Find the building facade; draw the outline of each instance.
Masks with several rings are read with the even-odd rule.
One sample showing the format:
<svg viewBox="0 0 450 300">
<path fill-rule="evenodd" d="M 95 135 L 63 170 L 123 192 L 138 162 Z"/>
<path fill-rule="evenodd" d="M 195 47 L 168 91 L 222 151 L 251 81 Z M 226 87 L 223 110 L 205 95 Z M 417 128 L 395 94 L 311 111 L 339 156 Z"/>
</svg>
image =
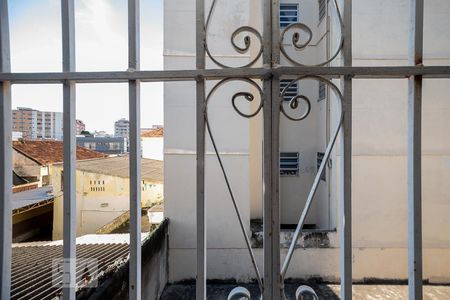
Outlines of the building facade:
<svg viewBox="0 0 450 300">
<path fill-rule="evenodd" d="M 144 158 L 160 160 L 164 160 L 164 130 L 161 126 L 161 128 L 156 128 L 146 131 L 141 134 L 141 138 L 142 156 Z"/>
<path fill-rule="evenodd" d="M 77 145 L 88 149 L 103 153 L 110 155 L 116 155 L 123 154 L 128 152 L 127 139 L 123 137 L 94 136 L 79 136 L 75 139 L 77 140 Z"/>
<path fill-rule="evenodd" d="M 129 137 L 129 120 L 123 118 L 115 122 L 114 127 L 114 136 L 117 137 L 124 137 L 128 139 Z"/>
<path fill-rule="evenodd" d="M 63 140 L 63 114 L 60 112 L 45 112 L 29 108 L 20 107 L 12 111 L 13 132 L 22 132 L 22 138 L 27 139 L 48 139 Z"/>
<path fill-rule="evenodd" d="M 353 277 L 357 282 L 370 278 L 398 280 L 407 279 L 407 180 L 406 164 L 407 144 L 407 79 L 359 80 L 353 82 L 353 255 Z M 165 214 L 170 219 L 169 280 L 173 282 L 194 278 L 196 273 L 195 163 L 196 159 L 195 84 L 187 82 L 166 82 L 164 91 L 165 99 Z M 297 81 L 284 92 L 283 106 L 287 106 L 296 94 L 310 99 L 311 112 L 305 120 L 295 123 L 282 115 L 280 122 L 280 216 L 285 240 L 292 236 L 292 228 L 298 221 L 327 145 L 339 119 L 338 99 L 329 85 L 311 79 Z M 423 175 L 423 200 L 424 278 L 431 282 L 450 283 L 450 267 L 441 263 L 450 261 L 450 225 L 446 221 L 450 215 L 450 191 L 446 184 L 450 179 L 450 140 L 446 138 L 450 129 L 449 81 L 443 80 L 424 80 Z M 233 108 L 231 100 L 236 93 L 247 91 L 257 95 L 257 89 L 242 82 L 235 81 L 222 86 L 209 100 L 207 111 L 211 129 L 227 173 L 248 234 L 254 237 L 260 233 L 250 225 L 262 219 L 262 161 L 262 112 L 251 120 L 240 117 Z M 318 244 L 301 244 L 304 249 L 295 251 L 287 277 L 296 278 L 320 277 L 330 281 L 339 282 L 339 221 L 340 146 L 338 142 L 326 167 L 304 227 L 309 230 L 301 239 L 320 238 Z M 233 278 L 245 281 L 254 280 L 251 263 L 214 149 L 207 136 L 206 149 L 206 190 L 207 218 L 208 275 L 211 280 Z M 378 1 L 363 0 L 353 3 L 353 66 L 403 66 L 408 64 L 409 1 Z M 333 1 L 310 1 L 284 0 L 280 7 L 280 35 L 291 23 L 300 22 L 311 28 L 311 40 L 306 47 L 291 47 L 294 39 L 300 44 L 308 42 L 308 34 L 301 31 L 298 37 L 288 28 L 283 43 L 287 54 L 299 61 L 312 65 L 332 58 L 340 43 L 340 27 Z M 230 37 L 239 26 L 250 25 L 262 32 L 262 6 L 255 1 L 218 1 L 208 29 L 208 47 L 212 55 L 223 64 L 238 66 L 250 62 L 252 55 L 258 52 L 257 39 L 253 35 L 251 52 L 244 55 L 236 52 L 230 43 Z M 195 1 L 170 0 L 165 2 L 164 64 L 166 70 L 190 69 L 195 65 Z M 426 42 L 425 61 L 427 65 L 448 65 L 450 61 L 450 2 L 427 2 L 424 33 Z M 253 243 L 258 264 L 262 270 L 262 249 L 258 243 Z M 241 104 L 240 110 L 249 112 L 254 102 Z M 329 65 L 342 66 L 339 54 Z M 280 87 L 287 87 L 293 78 L 284 78 Z M 207 58 L 207 68 L 219 68 L 216 64 Z M 236 39 L 239 45 L 245 45 L 243 35 Z M 285 55 L 281 59 L 282 66 L 290 64 Z M 287 252 L 286 245 L 281 244 L 283 259 Z M 207 94 L 215 83 L 207 82 Z M 332 80 L 335 85 L 340 86 L 339 80 Z"/>
<path fill-rule="evenodd" d="M 129 159 L 125 156 L 81 161 L 77 162 L 76 180 L 77 184 L 76 192 L 77 206 L 77 236 L 88 234 L 94 234 L 98 229 L 112 221 L 129 210 L 129 205 L 130 201 L 129 194 L 129 177 L 128 173 Z M 156 203 L 160 203 L 163 199 L 163 164 L 159 161 L 146 159 L 142 159 L 142 168 L 141 203 L 142 207 L 149 207 Z M 50 171 L 55 197 L 54 203 L 53 240 L 63 239 L 63 212 L 63 188 L 62 184 L 63 168 L 62 164 L 54 164 Z"/>
</svg>

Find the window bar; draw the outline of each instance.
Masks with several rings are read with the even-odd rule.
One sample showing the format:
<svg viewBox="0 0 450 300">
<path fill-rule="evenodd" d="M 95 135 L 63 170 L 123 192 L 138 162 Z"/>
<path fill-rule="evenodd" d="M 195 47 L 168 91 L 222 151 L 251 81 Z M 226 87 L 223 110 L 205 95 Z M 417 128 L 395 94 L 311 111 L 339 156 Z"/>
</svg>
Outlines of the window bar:
<svg viewBox="0 0 450 300">
<path fill-rule="evenodd" d="M 76 300 L 76 189 L 76 139 L 75 135 L 76 121 L 76 115 L 75 111 L 76 107 L 75 82 L 67 80 L 63 84 L 63 125 L 64 147 L 64 172 L 63 187 L 64 191 L 63 210 L 63 279 L 63 300 Z M 63 72 L 75 72 L 75 37 L 74 0 L 61 0 L 62 34 L 62 40 Z"/>
<path fill-rule="evenodd" d="M 278 197 L 279 167 L 279 151 L 278 146 L 279 140 L 278 131 L 279 105 L 278 101 L 279 97 L 279 78 L 275 79 L 271 76 L 264 78 L 263 85 L 263 90 L 264 104 L 263 108 L 264 116 L 264 121 L 263 146 L 264 150 L 263 179 L 264 192 L 263 202 L 264 262 L 264 281 L 263 299 L 281 299 L 280 254 L 279 231 L 279 201 Z M 279 1 L 274 1 L 264 0 L 263 49 L 263 66 L 272 68 L 275 64 L 279 64 L 278 38 L 280 33 L 279 24 Z"/>
<path fill-rule="evenodd" d="M 197 240 L 197 267 L 196 290 L 196 300 L 202 300 L 206 299 L 206 282 L 207 278 L 206 271 L 207 262 L 206 229 L 205 185 L 205 104 L 205 80 L 203 76 L 198 76 L 196 86 L 196 99 L 197 103 L 196 108 L 196 130 L 197 132 L 196 137 L 197 141 L 196 150 L 196 196 Z M 196 70 L 204 70 L 206 62 L 205 57 L 206 56 L 205 43 L 206 34 L 205 29 L 205 5 L 204 0 L 196 0 Z"/>
<path fill-rule="evenodd" d="M 279 147 L 280 137 L 279 133 L 280 129 L 280 78 L 273 75 L 271 85 L 271 123 L 272 131 L 271 146 L 271 173 L 272 179 L 271 192 L 272 200 L 271 207 L 272 213 L 271 217 L 272 235 L 272 239 L 270 245 L 272 248 L 272 286 L 273 290 L 271 299 L 276 300 L 284 298 L 281 288 L 280 250 L 280 200 L 279 196 L 280 174 L 279 165 L 280 167 L 280 154 Z M 277 68 L 280 64 L 280 43 L 279 39 L 280 33 L 280 0 L 272 1 L 271 32 L 272 45 L 271 50 L 271 68 Z"/>
<path fill-rule="evenodd" d="M 11 263 L 12 221 L 11 210 L 12 188 L 12 150 L 11 146 L 12 140 L 11 90 L 11 86 L 10 82 L 4 81 L 0 83 L 0 116 L 2 124 L 0 130 L 0 187 L 1 195 L 0 208 L 1 236 L 0 254 L 1 256 L 1 276 L 0 281 L 1 299 L 5 300 L 10 298 L 11 279 Z M 8 8 L 8 0 L 0 0 L 0 73 L 10 73 L 10 56 L 9 33 Z"/>
<path fill-rule="evenodd" d="M 140 80 L 129 80 L 129 107 L 130 129 L 130 153 L 129 157 L 130 169 L 130 252 L 129 285 L 129 299 L 136 300 L 141 299 L 141 152 L 140 129 Z M 140 67 L 140 4 L 140 0 L 128 0 L 128 41 L 129 71 L 137 71 Z"/>
<path fill-rule="evenodd" d="M 271 161 L 272 157 L 271 152 L 271 140 L 272 134 L 271 117 L 272 113 L 271 106 L 271 96 L 272 92 L 271 79 L 267 77 L 263 82 L 263 143 L 263 247 L 264 265 L 263 281 L 264 287 L 262 300 L 271 299 L 273 292 L 273 276 L 271 269 L 273 260 L 272 245 L 272 228 L 270 220 L 272 219 L 272 199 L 271 188 L 272 184 L 271 167 Z M 271 14 L 272 9 L 270 0 L 265 0 L 263 4 L 263 65 L 266 66 L 271 66 L 272 54 L 271 25 Z"/>
<path fill-rule="evenodd" d="M 409 81 L 408 120 L 408 273 L 409 299 L 422 299 L 423 296 L 422 285 L 422 210 L 421 153 L 421 126 L 422 120 L 421 116 L 422 112 L 422 76 L 410 76 Z M 412 66 L 422 66 L 423 62 L 423 40 L 424 0 L 411 0 L 411 18 L 410 41 L 410 48 L 409 61 Z"/>
<path fill-rule="evenodd" d="M 351 206 L 352 174 L 351 170 L 352 164 L 352 76 L 346 75 L 341 79 L 343 90 L 344 101 L 343 105 L 344 113 L 344 117 L 341 135 L 342 144 L 341 149 L 341 199 L 340 208 L 341 212 L 340 233 L 340 241 L 341 249 L 340 253 L 341 283 L 341 299 L 352 299 L 352 243 L 351 236 L 352 232 L 351 213 Z M 352 67 L 352 0 L 345 0 L 344 5 L 344 32 L 342 33 L 344 38 L 343 52 L 343 59 L 344 67 Z"/>
</svg>

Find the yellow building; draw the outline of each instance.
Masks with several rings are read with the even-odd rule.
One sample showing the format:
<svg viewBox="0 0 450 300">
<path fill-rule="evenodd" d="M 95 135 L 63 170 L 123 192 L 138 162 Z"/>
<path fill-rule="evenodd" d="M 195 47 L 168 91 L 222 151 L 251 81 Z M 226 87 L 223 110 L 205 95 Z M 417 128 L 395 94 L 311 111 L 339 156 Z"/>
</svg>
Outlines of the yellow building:
<svg viewBox="0 0 450 300">
<path fill-rule="evenodd" d="M 76 205 L 77 215 L 77 236 L 94 233 L 103 226 L 129 210 L 129 158 L 125 156 L 79 161 L 77 162 L 76 181 L 76 189 L 77 201 Z M 148 207 L 153 203 L 159 202 L 163 200 L 163 162 L 158 160 L 142 159 L 142 180 L 141 201 L 142 207 Z M 50 169 L 50 176 L 53 185 L 55 194 L 53 227 L 53 240 L 62 239 L 63 235 L 63 189 L 62 185 L 63 171 L 63 164 L 55 164 Z"/>
</svg>

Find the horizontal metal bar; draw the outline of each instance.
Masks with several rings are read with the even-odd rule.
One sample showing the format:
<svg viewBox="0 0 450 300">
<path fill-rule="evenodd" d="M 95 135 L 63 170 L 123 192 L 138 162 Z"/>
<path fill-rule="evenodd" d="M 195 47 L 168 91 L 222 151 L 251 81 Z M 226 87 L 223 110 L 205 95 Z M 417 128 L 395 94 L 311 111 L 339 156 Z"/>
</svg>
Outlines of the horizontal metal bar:
<svg viewBox="0 0 450 300">
<path fill-rule="evenodd" d="M 200 77 L 210 80 L 216 80 L 233 77 L 268 78 L 272 76 L 279 77 L 285 77 L 307 75 L 311 75 L 322 76 L 330 78 L 337 78 L 341 76 L 349 76 L 356 79 L 361 78 L 406 78 L 412 76 L 423 76 L 423 78 L 450 78 L 450 66 L 399 66 L 395 67 L 389 66 L 387 67 L 280 67 L 272 69 L 260 68 L 234 69 L 181 70 L 148 71 L 80 72 L 40 73 L 0 73 L 0 82 L 9 81 L 15 84 L 35 84 L 62 83 L 67 80 L 74 81 L 78 83 L 96 83 L 119 82 L 127 82 L 130 80 L 140 80 L 144 82 L 187 81 L 194 81 Z"/>
</svg>

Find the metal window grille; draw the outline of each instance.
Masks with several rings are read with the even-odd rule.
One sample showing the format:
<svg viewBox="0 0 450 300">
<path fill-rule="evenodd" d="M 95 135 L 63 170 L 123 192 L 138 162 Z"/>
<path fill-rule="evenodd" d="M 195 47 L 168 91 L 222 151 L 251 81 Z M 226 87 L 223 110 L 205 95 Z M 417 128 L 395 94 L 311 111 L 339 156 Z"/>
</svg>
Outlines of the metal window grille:
<svg viewBox="0 0 450 300">
<path fill-rule="evenodd" d="M 284 28 L 299 21 L 299 13 L 298 4 L 281 4 L 279 13 L 280 25 L 281 28 Z"/>
<path fill-rule="evenodd" d="M 298 176 L 299 172 L 299 153 L 297 152 L 281 152 L 280 155 L 280 175 L 283 176 Z"/>
<path fill-rule="evenodd" d="M 75 91 L 76 83 L 93 82 L 97 83 L 118 82 L 129 82 L 130 122 L 130 238 L 129 299 L 140 299 L 141 287 L 141 263 L 140 208 L 136 199 L 140 199 L 140 139 L 138 133 L 140 126 L 140 81 L 195 81 L 197 85 L 197 214 L 197 278 L 196 299 L 206 300 L 206 253 L 205 164 L 205 136 L 206 132 L 205 105 L 206 97 L 205 80 L 232 80 L 237 78 L 248 81 L 262 80 L 262 102 L 260 109 L 263 113 L 264 133 L 263 180 L 265 185 L 263 200 L 264 235 L 263 276 L 263 299 L 282 300 L 282 286 L 287 264 L 280 265 L 280 230 L 279 205 L 279 123 L 280 113 L 286 113 L 280 106 L 280 78 L 284 76 L 310 76 L 321 81 L 332 78 L 341 78 L 342 85 L 343 115 L 341 133 L 341 162 L 340 239 L 341 299 L 352 299 L 351 187 L 352 145 L 352 78 L 409 78 L 408 127 L 408 243 L 409 299 L 419 299 L 423 298 L 422 285 L 421 126 L 422 78 L 450 78 L 450 66 L 423 66 L 423 32 L 424 0 L 411 0 L 410 65 L 403 67 L 394 66 L 378 67 L 352 67 L 352 0 L 343 0 L 342 42 L 338 52 L 342 54 L 343 66 L 324 67 L 329 61 L 317 66 L 306 66 L 289 57 L 280 41 L 280 27 L 298 21 L 298 14 L 286 14 L 293 9 L 280 4 L 278 0 L 263 0 L 263 30 L 261 34 L 254 28 L 261 43 L 261 50 L 258 57 L 249 64 L 240 68 L 226 68 L 211 55 L 218 68 L 205 69 L 205 59 L 207 51 L 204 0 L 196 0 L 196 70 L 139 71 L 139 0 L 128 0 L 129 54 L 129 70 L 108 72 L 75 72 L 74 0 L 61 0 L 62 24 L 63 72 L 49 73 L 12 73 L 10 67 L 10 48 L 8 10 L 8 0 L 0 0 L 0 119 L 2 123 L 0 127 L 0 238 L 0 291 L 2 300 L 9 299 L 11 284 L 11 235 L 12 163 L 11 134 L 12 129 L 11 84 L 37 84 L 54 83 L 63 85 L 64 113 L 64 216 L 63 258 L 68 259 L 75 258 L 76 211 L 75 206 L 75 134 L 76 130 L 75 113 L 76 102 Z M 63 299 L 75 299 L 75 265 L 72 260 L 64 269 L 72 285 L 63 290 Z M 289 60 L 291 66 L 279 66 L 282 55 Z M 263 67 L 248 68 L 262 57 Z M 250 49 L 234 46 L 241 52 Z M 308 197 L 307 204 L 313 198 Z"/>
<path fill-rule="evenodd" d="M 298 83 L 293 83 L 295 84 L 290 85 L 284 95 L 283 98 L 284 101 L 291 101 L 294 97 L 298 95 Z M 291 82 L 291 80 L 280 80 L 280 94 Z"/>
<path fill-rule="evenodd" d="M 319 0 L 319 21 L 320 21 L 326 16 L 327 4 L 328 0 Z"/>
</svg>

